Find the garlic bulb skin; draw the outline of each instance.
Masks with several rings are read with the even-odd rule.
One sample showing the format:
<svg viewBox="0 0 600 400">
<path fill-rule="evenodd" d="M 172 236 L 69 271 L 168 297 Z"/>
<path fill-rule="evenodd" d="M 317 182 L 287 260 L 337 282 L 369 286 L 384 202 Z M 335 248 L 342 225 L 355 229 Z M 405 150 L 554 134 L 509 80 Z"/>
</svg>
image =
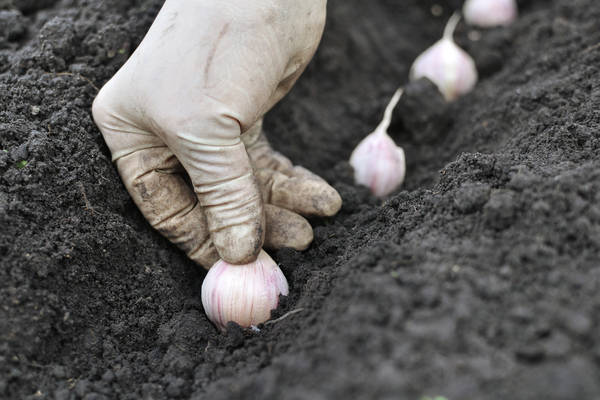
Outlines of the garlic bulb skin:
<svg viewBox="0 0 600 400">
<path fill-rule="evenodd" d="M 391 113 L 402 93 L 402 89 L 398 89 L 386 109 L 383 120 L 375 131 L 365 137 L 357 146 L 352 153 L 349 162 L 354 169 L 354 175 L 356 184 L 364 185 L 370 188 L 372 193 L 377 196 L 387 196 L 399 187 L 404 180 L 406 168 L 404 150 L 396 145 L 392 138 L 386 133 L 391 120 Z"/>
<path fill-rule="evenodd" d="M 486 28 L 503 25 L 508 25 L 516 19 L 518 15 L 518 8 L 516 0 L 467 0 L 464 4 L 462 10 L 465 20 L 468 24 Z"/>
<path fill-rule="evenodd" d="M 233 321 L 243 327 L 251 327 L 267 321 L 271 316 L 271 310 L 277 308 L 279 300 L 279 294 L 286 296 L 289 292 L 287 280 L 275 262 L 265 251 L 261 250 L 256 261 L 245 265 L 234 265 L 221 260 L 217 261 L 209 270 L 202 285 L 202 302 L 207 316 L 221 332 L 225 332 L 228 321 Z"/>
<path fill-rule="evenodd" d="M 455 13 L 450 19 L 446 27 L 443 38 L 426 50 L 414 61 L 409 74 L 409 80 L 415 81 L 421 78 L 425 77 L 434 82 L 447 101 L 452 101 L 464 94 L 472 90 L 478 79 L 478 75 L 474 60 L 463 50 L 455 44 L 452 36 L 455 28 L 460 18 L 460 14 Z"/>
</svg>

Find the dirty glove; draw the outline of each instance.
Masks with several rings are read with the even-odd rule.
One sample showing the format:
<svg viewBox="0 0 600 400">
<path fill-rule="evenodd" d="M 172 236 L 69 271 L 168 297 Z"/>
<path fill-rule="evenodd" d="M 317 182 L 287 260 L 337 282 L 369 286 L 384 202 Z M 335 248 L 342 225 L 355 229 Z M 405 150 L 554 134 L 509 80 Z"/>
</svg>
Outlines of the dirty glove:
<svg viewBox="0 0 600 400">
<path fill-rule="evenodd" d="M 235 0 L 186 1 L 167 0 L 147 35 L 130 59 L 101 90 L 93 104 L 93 114 L 128 191 L 150 224 L 186 252 L 191 259 L 208 268 L 219 258 L 234 264 L 245 264 L 255 260 L 263 244 L 268 248 L 292 247 L 302 250 L 313 240 L 310 225 L 298 214 L 324 216 L 336 214 L 342 202 L 337 192 L 317 176 L 300 167 L 293 167 L 289 160 L 272 150 L 261 132 L 262 116 L 289 91 L 316 50 L 323 28 L 325 13 L 325 0 L 259 1 Z"/>
</svg>

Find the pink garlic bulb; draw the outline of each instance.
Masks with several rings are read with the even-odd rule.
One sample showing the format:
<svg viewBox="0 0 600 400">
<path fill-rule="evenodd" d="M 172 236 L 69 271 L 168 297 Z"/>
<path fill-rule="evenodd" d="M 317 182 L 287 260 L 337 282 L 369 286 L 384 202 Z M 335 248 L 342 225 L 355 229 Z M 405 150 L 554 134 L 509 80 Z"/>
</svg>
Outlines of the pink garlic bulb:
<svg viewBox="0 0 600 400">
<path fill-rule="evenodd" d="M 452 101 L 464 94 L 472 90 L 478 79 L 478 75 L 474 60 L 463 50 L 454 43 L 453 36 L 455 28 L 461 17 L 457 11 L 449 20 L 444 32 L 443 38 L 422 53 L 414 62 L 410 70 L 409 79 L 415 81 L 421 78 L 426 77 L 436 84 L 447 101 Z"/>
<path fill-rule="evenodd" d="M 377 196 L 385 196 L 391 193 L 402 184 L 405 176 L 405 155 L 403 149 L 397 146 L 391 137 L 386 133 L 390 124 L 392 111 L 399 100 L 403 90 L 399 88 L 385 110 L 383 120 L 374 132 L 370 134 L 358 144 L 352 153 L 349 161 L 354 169 L 356 183 L 370 188 L 372 193 Z"/>
<path fill-rule="evenodd" d="M 251 327 L 264 322 L 271 318 L 271 310 L 277 308 L 279 300 L 279 294 L 286 296 L 289 292 L 287 280 L 275 262 L 265 251 L 261 250 L 256 261 L 246 265 L 234 265 L 221 260 L 217 261 L 209 270 L 202 285 L 202 302 L 207 316 L 217 327 L 221 332 L 225 332 L 228 321 L 233 321 L 243 327 Z"/>
<path fill-rule="evenodd" d="M 462 9 L 465 20 L 469 25 L 473 25 L 481 27 L 492 27 L 502 25 L 508 25 L 516 19 L 518 14 L 518 8 L 515 0 L 467 0 L 464 4 Z"/>
</svg>

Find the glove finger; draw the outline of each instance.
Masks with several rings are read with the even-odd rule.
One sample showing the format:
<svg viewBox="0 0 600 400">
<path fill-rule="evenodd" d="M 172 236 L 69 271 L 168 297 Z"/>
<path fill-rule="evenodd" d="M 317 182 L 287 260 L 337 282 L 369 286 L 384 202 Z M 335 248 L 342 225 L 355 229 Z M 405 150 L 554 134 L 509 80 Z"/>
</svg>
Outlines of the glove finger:
<svg viewBox="0 0 600 400">
<path fill-rule="evenodd" d="M 154 228 L 184 251 L 194 261 L 208 269 L 218 260 L 219 256 L 212 242 L 206 218 L 200 206 L 196 195 L 180 173 L 184 171 L 181 165 L 170 149 L 165 147 L 140 150 L 117 159 L 116 164 L 122 179 L 129 193 L 144 216 Z"/>
<path fill-rule="evenodd" d="M 312 228 L 308 222 L 299 215 L 291 211 L 268 204 L 265 204 L 266 224 L 266 235 L 264 244 L 264 248 L 272 250 L 276 250 L 286 247 L 290 247 L 301 252 L 309 246 L 313 239 L 313 233 Z"/>
<path fill-rule="evenodd" d="M 264 202 L 289 210 L 304 216 L 331 216 L 337 213 L 341 207 L 342 201 L 336 190 L 330 186 L 322 179 L 299 166 L 289 169 L 284 173 L 268 169 L 261 169 L 254 172 L 261 188 Z"/>
<path fill-rule="evenodd" d="M 255 142 L 247 146 L 246 150 L 251 160 L 257 168 L 265 168 L 277 171 L 284 171 L 293 167 L 292 162 L 286 157 L 280 153 L 272 149 L 266 138 L 265 134 L 261 131 Z M 257 129 L 260 129 L 262 122 L 261 122 Z"/>
<path fill-rule="evenodd" d="M 328 185 L 324 179 L 305 168 L 301 166 L 294 166 L 286 170 L 280 171 L 281 172 L 289 177 L 293 178 L 297 178 L 311 180 L 320 182 Z"/>
<path fill-rule="evenodd" d="M 214 244 L 222 259 L 233 264 L 247 264 L 254 261 L 262 248 L 265 232 L 265 217 L 262 197 L 243 143 L 240 140 L 237 144 L 227 145 L 219 145 L 196 143 L 178 148 L 181 154 L 175 153 L 188 173 L 207 220 L 208 227 Z"/>
</svg>

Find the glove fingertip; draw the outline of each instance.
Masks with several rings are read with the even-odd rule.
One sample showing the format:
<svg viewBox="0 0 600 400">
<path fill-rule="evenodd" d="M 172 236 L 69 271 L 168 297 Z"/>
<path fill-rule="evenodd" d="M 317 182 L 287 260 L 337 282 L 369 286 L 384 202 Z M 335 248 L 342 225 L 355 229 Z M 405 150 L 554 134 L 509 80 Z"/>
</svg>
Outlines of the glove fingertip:
<svg viewBox="0 0 600 400">
<path fill-rule="evenodd" d="M 341 208 L 342 204 L 342 200 L 340 195 L 332 186 L 327 186 L 323 188 L 323 193 L 315 199 L 315 209 L 319 210 L 319 216 L 332 216 L 336 214 Z"/>
<path fill-rule="evenodd" d="M 211 232 L 211 236 L 215 246 L 219 254 L 223 260 L 231 264 L 240 265 L 248 264 L 256 260 L 262 248 L 265 236 L 264 225 L 264 220 L 253 223 L 243 224 L 241 225 L 229 226 L 220 230 Z"/>
<path fill-rule="evenodd" d="M 291 211 L 268 204 L 265 205 L 266 225 L 265 248 L 275 250 L 287 247 L 300 251 L 306 250 L 313 240 L 313 233 L 312 228 L 308 221 L 299 215 Z"/>
</svg>

